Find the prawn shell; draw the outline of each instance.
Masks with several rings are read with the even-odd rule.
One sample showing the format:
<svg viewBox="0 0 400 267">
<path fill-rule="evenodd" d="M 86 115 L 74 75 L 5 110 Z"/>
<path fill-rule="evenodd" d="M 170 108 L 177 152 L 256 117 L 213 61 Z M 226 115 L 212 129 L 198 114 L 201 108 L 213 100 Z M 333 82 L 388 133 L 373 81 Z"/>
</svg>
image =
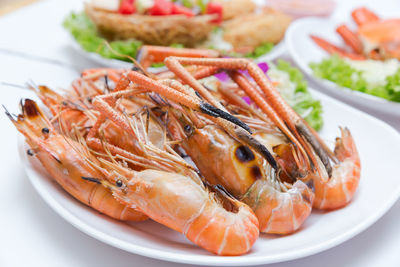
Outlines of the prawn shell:
<svg viewBox="0 0 400 267">
<path fill-rule="evenodd" d="M 142 221 L 148 218 L 147 216 L 116 201 L 109 190 L 98 184 L 91 182 L 85 181 L 80 177 L 101 177 L 102 175 L 87 164 L 75 151 L 71 146 L 66 143 L 64 137 L 60 136 L 54 136 L 49 138 L 39 147 L 52 147 L 57 149 L 51 151 L 51 154 L 43 149 L 39 148 L 36 155 L 40 162 L 50 175 L 59 185 L 76 199 L 100 212 L 118 220 L 131 221 Z M 56 161 L 54 157 L 58 158 Z"/>
<path fill-rule="evenodd" d="M 205 210 L 192 224 L 187 234 L 188 239 L 202 247 L 207 246 L 209 250 L 218 255 L 231 256 L 244 254 L 249 251 L 259 236 L 258 221 L 253 212 L 245 205 L 242 204 L 237 214 L 230 216 L 222 216 L 222 214 L 226 215 L 225 211 L 217 212 L 213 209 L 224 209 L 220 207 L 211 207 Z M 236 219 L 236 216 L 244 217 L 240 220 Z"/>
<path fill-rule="evenodd" d="M 249 190 L 249 191 L 241 200 L 252 208 L 258 219 L 260 224 L 260 231 L 265 233 L 278 234 L 287 234 L 292 233 L 298 230 L 311 213 L 314 195 L 311 189 L 307 187 L 307 185 L 300 181 L 293 184 L 293 187 L 286 192 L 282 192 L 275 189 L 266 180 L 258 180 L 253 185 Z"/>
<path fill-rule="evenodd" d="M 237 155 L 237 150 L 243 147 L 239 142 L 228 136 L 226 132 L 220 128 L 212 125 L 208 125 L 201 129 L 196 129 L 192 135 L 186 139 L 183 145 L 185 149 L 209 183 L 216 184 L 221 184 L 231 193 L 236 196 L 242 196 L 256 180 L 263 177 L 258 166 L 261 160 L 258 155 L 249 150 L 247 158 L 241 160 Z M 208 159 L 212 159 L 211 163 Z"/>
<path fill-rule="evenodd" d="M 340 164 L 333 166 L 333 170 L 332 177 L 326 180 L 318 179 L 313 179 L 315 190 L 315 196 L 314 207 L 321 209 L 335 209 L 343 207 L 351 201 L 359 184 L 360 176 L 361 164 L 359 156 L 355 143 L 349 130 L 346 128 L 341 130 L 342 137 L 337 139 L 334 152 L 340 163 Z"/>
<path fill-rule="evenodd" d="M 32 149 L 43 166 L 57 183 L 65 190 L 78 200 L 94 209 L 111 217 L 120 220 L 141 221 L 147 218 L 144 214 L 123 205 L 113 198 L 110 191 L 100 185 L 83 180 L 82 177 L 93 177 L 98 178 L 102 176 L 100 172 L 96 170 L 86 161 L 81 153 L 86 149 L 81 145 L 70 139 L 57 133 L 54 128 L 34 101 L 27 99 L 22 104 L 22 114 L 18 116 L 17 120 L 11 117 L 12 122 L 16 127 L 26 138 L 27 143 Z M 88 158 L 93 162 L 97 162 L 93 156 Z"/>
<path fill-rule="evenodd" d="M 132 173 L 131 177 L 127 177 L 128 181 L 124 192 L 115 191 L 114 196 L 129 205 L 137 207 L 152 219 L 174 230 L 184 234 L 190 240 L 201 247 L 209 251 L 219 255 L 240 255 L 248 252 L 259 236 L 258 221 L 255 215 L 248 206 L 236 200 L 231 199 L 238 208 L 238 211 L 230 211 L 224 208 L 220 201 L 216 200 L 213 194 L 206 189 L 189 178 L 180 174 L 153 170 L 148 170 Z"/>
</svg>

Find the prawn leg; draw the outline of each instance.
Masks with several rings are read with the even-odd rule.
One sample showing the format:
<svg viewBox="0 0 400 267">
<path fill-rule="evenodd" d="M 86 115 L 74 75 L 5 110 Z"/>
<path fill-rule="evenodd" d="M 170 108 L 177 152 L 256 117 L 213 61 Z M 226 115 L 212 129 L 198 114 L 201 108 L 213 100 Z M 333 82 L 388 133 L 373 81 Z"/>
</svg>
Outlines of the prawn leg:
<svg viewBox="0 0 400 267">
<path fill-rule="evenodd" d="M 145 68 L 150 67 L 152 63 L 156 63 L 163 62 L 165 58 L 169 56 L 190 57 L 197 57 L 201 58 L 208 57 L 219 57 L 219 52 L 215 50 L 209 49 L 202 49 L 180 48 L 175 48 L 171 47 L 159 46 L 143 45 L 140 49 L 138 53 L 138 57 L 137 58 L 139 63 Z"/>
<path fill-rule="evenodd" d="M 359 38 L 357 34 L 352 31 L 344 24 L 343 24 L 338 27 L 337 26 L 336 32 L 340 35 L 347 45 L 349 45 L 356 54 L 362 54 L 363 52 L 363 45 Z M 314 38 L 313 38 L 316 43 L 318 42 L 314 36 Z"/>
<path fill-rule="evenodd" d="M 133 82 L 143 88 L 146 88 L 157 93 L 173 100 L 189 108 L 203 113 L 213 117 L 220 118 L 227 120 L 249 132 L 251 132 L 249 127 L 238 119 L 225 111 L 218 108 L 205 102 L 198 98 L 184 94 L 174 89 L 162 84 L 135 71 L 128 72 L 128 78 Z"/>
<path fill-rule="evenodd" d="M 277 117 L 272 116 L 271 118 L 277 125 L 298 148 L 306 152 L 305 160 L 310 159 L 312 163 L 312 167 L 316 169 L 317 173 L 312 169 L 306 178 L 324 183 L 329 179 L 335 186 L 334 190 L 338 192 L 344 190 L 342 186 L 345 181 L 351 181 L 355 183 L 360 179 L 358 168 L 360 166 L 358 153 L 356 149 L 349 149 L 355 146 L 354 141 L 351 135 L 348 131 L 342 131 L 342 138 L 338 138 L 337 142 L 343 146 L 347 145 L 350 152 L 346 154 L 346 160 L 338 159 L 337 155 L 332 152 L 312 128 L 286 103 L 270 81 L 256 64 L 247 59 L 219 58 L 188 58 L 168 57 L 165 61 L 166 65 L 180 78 L 198 92 L 209 101 L 213 103 L 212 95 L 195 79 L 183 68 L 183 65 L 188 65 L 213 66 L 229 70 L 247 70 L 249 74 L 254 80 L 257 86 L 260 88 L 265 101 L 263 104 L 267 110 L 266 102 L 275 112 Z M 322 199 L 329 204 L 316 206 L 322 208 L 335 208 L 345 205 L 351 199 L 347 195 L 337 202 L 332 194 L 328 196 L 321 194 L 322 190 L 319 190 L 316 194 L 316 199 Z M 257 96 L 255 94 L 251 95 L 253 101 L 257 103 Z M 283 121 L 287 128 L 286 130 L 279 121 Z M 345 177 L 340 177 L 343 172 L 346 173 Z M 325 190 L 326 184 L 320 188 Z M 338 172 L 334 170 L 342 170 L 342 173 Z M 353 190 L 350 195 L 354 194 Z"/>
<path fill-rule="evenodd" d="M 351 14 L 353 19 L 357 24 L 359 26 L 361 26 L 370 22 L 372 22 L 380 20 L 380 18 L 374 13 L 370 10 L 365 7 L 361 7 L 354 10 Z"/>
<path fill-rule="evenodd" d="M 351 59 L 356 60 L 365 60 L 366 58 L 365 56 L 360 54 L 350 53 L 341 48 L 340 48 L 321 38 L 313 35 L 311 35 L 312 40 L 320 47 L 330 54 L 330 55 L 335 54 L 337 54 L 342 57 Z"/>
</svg>

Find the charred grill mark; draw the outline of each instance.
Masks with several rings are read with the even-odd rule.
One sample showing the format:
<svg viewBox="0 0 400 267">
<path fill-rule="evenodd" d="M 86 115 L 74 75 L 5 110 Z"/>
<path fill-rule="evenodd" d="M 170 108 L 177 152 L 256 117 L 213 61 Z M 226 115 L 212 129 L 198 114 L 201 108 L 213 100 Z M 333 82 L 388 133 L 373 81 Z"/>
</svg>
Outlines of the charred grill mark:
<svg viewBox="0 0 400 267">
<path fill-rule="evenodd" d="M 239 161 L 243 162 L 247 162 L 251 161 L 255 159 L 254 153 L 246 146 L 240 145 L 242 146 L 237 147 L 235 151 L 235 155 Z"/>
<path fill-rule="evenodd" d="M 267 148 L 263 145 L 256 139 L 252 136 L 247 134 L 239 133 L 238 134 L 239 138 L 241 139 L 247 144 L 251 147 L 263 157 L 267 160 L 270 165 L 276 170 L 278 170 L 278 166 L 277 163 L 272 155 Z"/>
<path fill-rule="evenodd" d="M 262 174 L 260 168 L 257 166 L 253 166 L 252 168 L 251 166 L 251 171 L 250 171 L 252 176 L 257 180 L 262 178 Z"/>
</svg>

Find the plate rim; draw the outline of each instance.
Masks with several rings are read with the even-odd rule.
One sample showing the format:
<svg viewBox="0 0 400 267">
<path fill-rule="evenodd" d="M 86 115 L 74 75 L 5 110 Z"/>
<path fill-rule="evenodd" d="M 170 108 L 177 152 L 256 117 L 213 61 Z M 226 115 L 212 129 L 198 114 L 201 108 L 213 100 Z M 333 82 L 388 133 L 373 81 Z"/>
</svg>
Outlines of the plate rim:
<svg viewBox="0 0 400 267">
<path fill-rule="evenodd" d="M 400 197 L 400 182 L 396 191 L 387 200 L 383 205 L 364 221 L 359 224 L 356 228 L 352 228 L 328 240 L 310 247 L 286 253 L 276 254 L 272 256 L 257 256 L 250 258 L 235 256 L 197 255 L 186 256 L 181 253 L 167 252 L 157 249 L 148 248 L 115 238 L 89 225 L 74 215 L 52 197 L 51 193 L 41 186 L 39 179 L 33 178 L 32 169 L 26 168 L 26 164 L 32 165 L 31 160 L 27 156 L 24 149 L 25 144 L 23 135 L 19 135 L 17 144 L 20 158 L 24 165 L 24 170 L 30 182 L 41 197 L 50 207 L 54 211 L 61 217 L 76 228 L 91 237 L 111 246 L 121 249 L 130 253 L 154 259 L 178 263 L 203 265 L 222 266 L 245 266 L 267 264 L 289 261 L 313 255 L 325 251 L 338 245 L 354 237 L 368 228 L 381 218 L 395 203 Z M 309 88 L 311 93 L 319 98 L 324 98 L 343 108 L 350 109 L 359 115 L 373 120 L 381 126 L 385 131 L 392 132 L 393 136 L 400 142 L 400 133 L 388 124 L 374 117 L 313 89 Z M 84 205 L 79 202 L 75 200 L 80 205 Z"/>
<path fill-rule="evenodd" d="M 331 18 L 323 18 L 311 16 L 311 17 L 302 18 L 295 21 L 290 24 L 286 32 L 284 40 L 285 40 L 286 48 L 296 64 L 300 69 L 303 72 L 313 81 L 319 85 L 323 87 L 328 91 L 332 91 L 332 94 L 339 94 L 340 92 L 344 92 L 350 97 L 354 97 L 364 99 L 369 101 L 374 102 L 379 105 L 388 105 L 394 108 L 399 109 L 399 112 L 384 112 L 390 114 L 396 114 L 400 112 L 400 102 L 390 101 L 386 99 L 351 89 L 347 87 L 341 86 L 329 80 L 317 77 L 313 73 L 311 68 L 299 56 L 294 45 L 294 33 L 297 29 L 305 24 L 313 22 L 314 23 L 322 22 L 327 23 L 333 23 L 335 22 L 340 23 Z M 384 111 L 378 108 L 374 110 Z M 348 101 L 354 101 L 349 99 Z"/>
</svg>

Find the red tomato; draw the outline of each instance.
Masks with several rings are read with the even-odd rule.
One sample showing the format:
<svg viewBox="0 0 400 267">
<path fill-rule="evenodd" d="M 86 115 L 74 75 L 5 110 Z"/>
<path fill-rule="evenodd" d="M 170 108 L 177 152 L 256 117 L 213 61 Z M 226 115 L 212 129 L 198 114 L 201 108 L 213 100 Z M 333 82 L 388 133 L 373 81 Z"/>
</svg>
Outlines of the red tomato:
<svg viewBox="0 0 400 267">
<path fill-rule="evenodd" d="M 182 14 L 187 16 L 190 17 L 194 16 L 194 14 L 191 9 L 188 8 L 180 5 L 174 4 L 173 5 L 172 10 L 172 14 Z"/>
<path fill-rule="evenodd" d="M 218 24 L 222 22 L 222 17 L 223 9 L 222 5 L 221 5 L 218 3 L 209 2 L 206 7 L 206 13 L 209 14 L 216 14 L 219 16 L 214 20 L 211 22 L 218 23 Z"/>
<path fill-rule="evenodd" d="M 136 10 L 134 4 L 134 0 L 123 0 L 120 4 L 118 12 L 121 14 L 123 14 L 127 15 L 135 13 Z"/>
<path fill-rule="evenodd" d="M 167 0 L 155 0 L 154 3 L 153 7 L 150 10 L 150 15 L 158 16 L 161 15 L 171 15 L 173 10 L 173 3 Z"/>
</svg>

